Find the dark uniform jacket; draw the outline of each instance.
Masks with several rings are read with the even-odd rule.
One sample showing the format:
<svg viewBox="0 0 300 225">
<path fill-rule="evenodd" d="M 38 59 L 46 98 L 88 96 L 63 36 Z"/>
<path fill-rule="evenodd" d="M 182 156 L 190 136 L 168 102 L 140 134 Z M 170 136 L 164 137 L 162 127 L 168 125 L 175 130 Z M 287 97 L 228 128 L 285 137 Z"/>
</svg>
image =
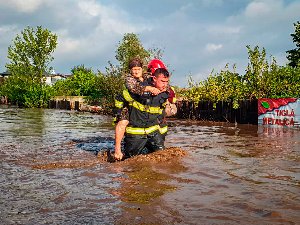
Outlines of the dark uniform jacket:
<svg viewBox="0 0 300 225">
<path fill-rule="evenodd" d="M 126 133 L 131 134 L 148 134 L 154 131 L 159 129 L 159 124 L 163 121 L 165 114 L 165 109 L 164 111 L 165 104 L 168 98 L 169 92 L 163 92 L 156 96 L 152 96 L 151 93 L 146 93 L 142 96 L 135 94 L 131 93 L 126 89 L 115 98 L 114 120 L 117 122 L 119 118 L 118 118 L 122 110 L 125 105 L 128 109 L 129 113 L 129 123 L 126 129 Z"/>
</svg>

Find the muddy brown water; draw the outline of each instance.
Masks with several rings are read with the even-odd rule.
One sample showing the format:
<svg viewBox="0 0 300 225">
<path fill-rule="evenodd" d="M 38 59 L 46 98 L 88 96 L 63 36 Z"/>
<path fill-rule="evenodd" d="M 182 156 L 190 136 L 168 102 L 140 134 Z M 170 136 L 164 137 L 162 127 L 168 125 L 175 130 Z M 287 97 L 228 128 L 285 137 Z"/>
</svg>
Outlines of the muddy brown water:
<svg viewBox="0 0 300 225">
<path fill-rule="evenodd" d="M 107 149 L 113 149 L 114 128 L 111 124 L 112 120 L 107 116 L 72 111 L 41 109 L 22 109 L 0 105 L 0 170 L 0 224 L 242 224 L 300 224 L 300 131 L 295 129 L 281 129 L 256 126 L 169 119 L 169 133 L 165 142 L 166 150 L 149 155 L 143 155 L 120 162 L 107 163 Z"/>
</svg>

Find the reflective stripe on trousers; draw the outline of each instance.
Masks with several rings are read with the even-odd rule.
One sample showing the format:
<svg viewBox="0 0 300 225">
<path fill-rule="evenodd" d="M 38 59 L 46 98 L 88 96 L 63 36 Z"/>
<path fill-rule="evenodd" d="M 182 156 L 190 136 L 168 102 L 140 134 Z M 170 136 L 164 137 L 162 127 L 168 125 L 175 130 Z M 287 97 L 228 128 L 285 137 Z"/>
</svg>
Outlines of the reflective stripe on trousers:
<svg viewBox="0 0 300 225">
<path fill-rule="evenodd" d="M 159 129 L 160 128 L 159 125 L 154 125 L 156 126 L 152 126 L 147 128 L 142 128 L 130 127 L 126 127 L 126 131 L 125 132 L 129 134 L 136 134 L 138 135 L 149 134 Z"/>
</svg>

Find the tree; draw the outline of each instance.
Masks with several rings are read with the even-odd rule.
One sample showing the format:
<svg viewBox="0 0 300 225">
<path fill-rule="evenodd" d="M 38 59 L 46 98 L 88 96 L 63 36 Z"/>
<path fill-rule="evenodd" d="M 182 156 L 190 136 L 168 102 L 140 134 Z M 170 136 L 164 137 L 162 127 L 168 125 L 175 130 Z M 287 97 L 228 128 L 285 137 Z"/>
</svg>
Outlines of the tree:
<svg viewBox="0 0 300 225">
<path fill-rule="evenodd" d="M 248 58 L 250 62 L 248 64 L 245 76 L 244 76 L 246 84 L 247 91 L 248 93 L 247 94 L 250 99 L 255 98 L 257 99 L 263 97 L 260 89 L 261 86 L 264 73 L 268 71 L 269 67 L 269 63 L 268 62 L 265 58 L 266 58 L 266 51 L 264 47 L 263 48 L 262 52 L 259 51 L 259 47 L 255 46 L 253 51 L 250 47 L 250 45 L 247 45 L 248 53 Z"/>
<path fill-rule="evenodd" d="M 293 23 L 295 27 L 295 34 L 289 34 L 291 35 L 293 39 L 293 43 L 296 43 L 296 48 L 295 48 L 291 50 L 286 51 L 286 53 L 288 53 L 287 59 L 289 60 L 289 65 L 294 68 L 299 66 L 300 64 L 300 23 L 298 20 L 297 23 Z"/>
<path fill-rule="evenodd" d="M 7 93 L 10 100 L 20 105 L 24 105 L 28 107 L 42 107 L 47 104 L 50 97 L 49 87 L 46 87 L 43 80 L 43 74 L 50 72 L 49 64 L 54 59 L 51 55 L 54 51 L 57 45 L 57 35 L 53 34 L 47 29 L 43 30 L 42 26 L 37 26 L 36 30 L 28 26 L 13 40 L 13 45 L 9 46 L 8 51 L 8 59 L 10 59 L 10 63 L 6 64 L 6 68 L 12 75 L 8 80 L 5 90 Z"/>
<path fill-rule="evenodd" d="M 155 47 L 154 45 L 148 49 L 147 52 L 149 53 L 149 57 L 146 60 L 148 64 L 152 59 L 157 59 L 161 60 L 164 53 L 164 49 L 159 49 L 161 48 Z"/>
<path fill-rule="evenodd" d="M 128 65 L 130 58 L 135 57 L 139 57 L 143 62 L 145 66 L 147 64 L 147 60 L 150 56 L 149 52 L 145 50 L 137 36 L 139 35 L 132 33 L 125 33 L 122 41 L 117 45 L 116 54 L 115 58 L 120 62 L 121 70 L 125 72 L 125 73 L 129 73 L 130 72 L 128 66 Z"/>
<path fill-rule="evenodd" d="M 14 46 L 9 46 L 8 51 L 8 58 L 12 61 L 6 65 L 7 70 L 13 74 L 18 73 L 30 72 L 24 75 L 33 76 L 31 75 L 40 76 L 37 78 L 42 78 L 43 72 L 49 72 L 51 68 L 48 68 L 50 62 L 54 59 L 51 54 L 53 53 L 56 48 L 57 44 L 57 35 L 52 33 L 47 29 L 43 30 L 42 26 L 37 26 L 36 30 L 29 26 L 22 31 L 21 32 L 22 37 L 18 34 L 16 38 L 13 40 Z"/>
<path fill-rule="evenodd" d="M 87 73 L 92 72 L 92 68 L 86 68 L 83 63 L 82 65 L 78 65 L 73 67 L 71 70 L 71 74 L 73 75 L 81 71 L 82 72 Z"/>
<path fill-rule="evenodd" d="M 73 77 L 71 79 L 72 86 L 74 91 L 73 95 L 80 96 L 87 96 L 92 94 L 95 89 L 95 82 L 96 76 L 93 72 L 91 68 L 89 69 L 84 67 L 84 65 L 82 65 L 80 66 L 74 67 L 71 71 L 71 72 L 73 75 Z"/>
<path fill-rule="evenodd" d="M 111 113 L 114 106 L 115 101 L 114 101 L 117 94 L 121 93 L 124 89 L 125 78 L 121 71 L 120 72 L 120 67 L 116 66 L 114 66 L 109 60 L 109 67 L 106 67 L 106 71 L 107 72 L 103 73 L 98 70 L 98 74 L 96 80 L 96 85 L 95 85 L 99 91 L 98 91 L 101 104 L 104 108 L 104 112 L 107 113 Z"/>
<path fill-rule="evenodd" d="M 93 96 L 97 95 L 98 91 L 96 85 L 95 87 L 96 78 L 97 78 L 95 73 L 93 72 L 91 68 L 87 68 L 82 64 L 83 65 L 74 66 L 71 70 L 72 77 L 66 80 L 62 80 L 58 81 L 53 85 L 53 89 L 55 90 L 56 95 L 61 95 L 65 96 L 69 95 L 74 96 L 87 96 L 85 97 L 90 98 Z"/>
</svg>

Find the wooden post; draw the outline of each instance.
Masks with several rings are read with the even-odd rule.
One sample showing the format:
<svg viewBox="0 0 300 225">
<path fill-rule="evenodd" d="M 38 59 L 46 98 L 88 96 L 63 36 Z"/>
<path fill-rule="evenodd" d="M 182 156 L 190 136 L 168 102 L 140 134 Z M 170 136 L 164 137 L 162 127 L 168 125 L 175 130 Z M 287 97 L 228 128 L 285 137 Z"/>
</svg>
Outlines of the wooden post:
<svg viewBox="0 0 300 225">
<path fill-rule="evenodd" d="M 70 101 L 67 101 L 66 99 L 66 108 L 67 110 L 71 110 L 71 108 Z"/>
<path fill-rule="evenodd" d="M 74 110 L 79 111 L 79 101 L 75 101 L 75 105 Z"/>
</svg>

